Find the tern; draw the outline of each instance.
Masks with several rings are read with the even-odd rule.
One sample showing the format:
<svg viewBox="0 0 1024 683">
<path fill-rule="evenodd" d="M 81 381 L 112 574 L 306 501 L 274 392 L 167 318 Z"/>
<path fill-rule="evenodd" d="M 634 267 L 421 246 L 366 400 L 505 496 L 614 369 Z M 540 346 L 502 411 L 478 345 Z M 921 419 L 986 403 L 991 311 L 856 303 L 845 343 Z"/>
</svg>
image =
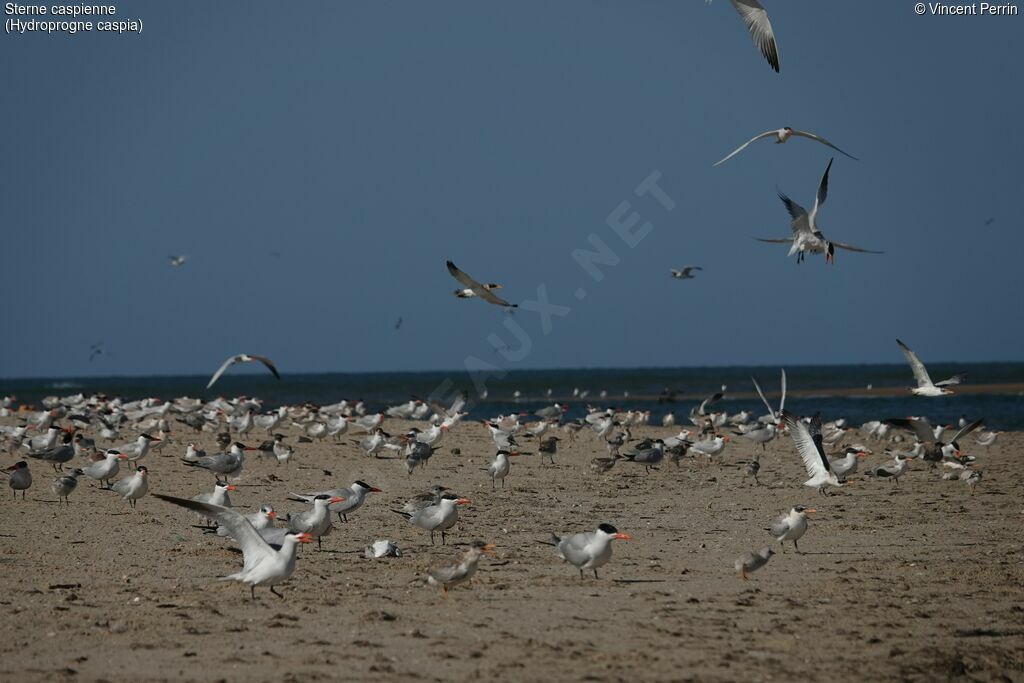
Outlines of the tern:
<svg viewBox="0 0 1024 683">
<path fill-rule="evenodd" d="M 784 547 L 785 541 L 792 541 L 795 549 L 799 554 L 797 541 L 806 533 L 808 526 L 807 515 L 817 511 L 813 508 L 809 508 L 803 505 L 796 505 L 786 514 L 781 516 L 770 528 L 770 534 Z"/>
<path fill-rule="evenodd" d="M 211 378 L 206 388 L 210 389 L 213 385 L 228 368 L 235 364 L 251 362 L 259 362 L 266 366 L 275 377 L 280 381 L 280 376 L 276 368 L 273 364 L 267 357 L 253 354 L 239 354 L 228 358 L 218 369 Z"/>
<path fill-rule="evenodd" d="M 918 440 L 924 444 L 920 457 L 927 462 L 937 463 L 960 455 L 959 440 L 973 431 L 983 424 L 984 417 L 962 427 L 949 441 L 944 441 L 939 438 L 926 418 L 895 418 L 886 420 L 885 423 L 893 426 L 911 431 L 916 434 Z M 915 445 L 914 456 L 918 453 Z"/>
<path fill-rule="evenodd" d="M 85 473 L 80 469 L 76 468 L 68 472 L 64 473 L 54 479 L 51 485 L 51 489 L 58 498 L 58 506 L 62 502 L 69 505 L 69 496 L 76 488 L 78 484 L 78 477 Z"/>
<path fill-rule="evenodd" d="M 338 488 L 324 491 L 309 493 L 294 493 L 290 494 L 296 499 L 311 503 L 316 496 L 324 495 L 343 498 L 343 500 L 330 504 L 329 511 L 338 515 L 339 522 L 347 522 L 347 515 L 353 513 L 361 507 L 365 501 L 366 495 L 370 493 L 381 493 L 382 490 L 357 479 L 349 488 Z"/>
<path fill-rule="evenodd" d="M 833 471 L 840 480 L 844 480 L 847 475 L 855 473 L 857 469 L 859 460 L 867 456 L 867 452 L 853 447 L 847 447 L 844 451 L 843 458 L 838 458 L 830 463 Z"/>
<path fill-rule="evenodd" d="M 557 450 L 557 445 L 560 440 L 557 436 L 550 436 L 543 440 L 538 446 L 538 450 L 541 454 L 542 462 L 545 455 L 549 458 L 551 464 L 555 465 L 553 457 Z"/>
<path fill-rule="evenodd" d="M 766 547 L 755 553 L 749 553 L 740 558 L 735 561 L 735 568 L 740 574 L 741 580 L 748 581 L 748 573 L 751 573 L 763 567 L 774 554 L 774 551 L 770 548 Z"/>
<path fill-rule="evenodd" d="M 290 531 L 295 533 L 304 532 L 317 540 L 318 549 L 322 549 L 322 537 L 328 535 L 331 529 L 331 522 L 329 506 L 334 504 L 343 502 L 345 499 L 339 496 L 321 495 L 315 496 L 312 500 L 312 507 L 305 512 L 287 517 L 288 527 Z"/>
<path fill-rule="evenodd" d="M 503 307 L 516 308 L 519 304 L 512 304 L 495 295 L 492 290 L 501 289 L 502 285 L 493 283 L 481 284 L 455 266 L 451 260 L 446 262 L 448 272 L 465 288 L 455 290 L 455 296 L 461 298 L 470 298 L 477 297 L 488 303 Z"/>
<path fill-rule="evenodd" d="M 661 439 L 656 439 L 650 446 L 650 447 L 639 449 L 634 453 L 626 453 L 622 456 L 632 462 L 644 465 L 646 474 L 650 472 L 651 468 L 656 468 L 657 465 L 661 463 L 664 457 L 664 441 Z"/>
<path fill-rule="evenodd" d="M 597 570 L 608 562 L 612 555 L 611 540 L 631 540 L 631 536 L 620 532 L 612 525 L 603 522 L 594 532 L 582 532 L 570 536 L 562 537 L 552 534 L 550 542 L 543 542 L 554 546 L 558 554 L 562 559 L 571 564 L 579 570 L 581 580 L 584 575 L 584 570 L 593 570 L 595 578 L 599 578 Z"/>
<path fill-rule="evenodd" d="M 780 417 L 787 428 L 806 469 L 809 478 L 803 485 L 813 488 L 817 488 L 821 493 L 825 493 L 825 487 L 829 485 L 839 487 L 844 485 L 832 471 L 827 457 L 823 449 L 820 418 L 815 415 L 808 424 L 783 410 Z"/>
<path fill-rule="evenodd" d="M 494 459 L 490 464 L 487 471 L 492 481 L 492 491 L 495 487 L 495 480 L 500 480 L 502 488 L 505 488 L 504 480 L 510 471 L 510 464 L 509 457 L 518 456 L 518 452 L 513 451 L 499 450 L 496 454 Z"/>
<path fill-rule="evenodd" d="M 122 460 L 126 460 L 127 456 L 114 449 L 106 450 L 105 454 L 101 459 L 92 462 L 88 465 L 82 468 L 85 475 L 100 482 L 105 484 L 109 487 L 113 479 L 118 473 L 120 468 L 119 463 Z"/>
<path fill-rule="evenodd" d="M 32 458 L 43 460 L 50 463 L 56 471 L 60 471 L 63 464 L 69 462 L 74 458 L 76 453 L 74 445 L 64 444 L 46 450 L 29 452 L 28 456 Z"/>
<path fill-rule="evenodd" d="M 216 521 L 228 530 L 230 536 L 238 541 L 243 553 L 243 568 L 238 572 L 219 579 L 238 581 L 250 586 L 252 599 L 255 599 L 255 586 L 268 586 L 271 592 L 283 599 L 281 594 L 274 590 L 274 586 L 290 578 L 294 572 L 296 548 L 299 543 L 309 543 L 313 538 L 307 533 L 286 533 L 279 550 L 268 544 L 242 515 L 230 509 L 207 503 L 159 494 L 153 494 L 162 500 L 185 508 Z"/>
<path fill-rule="evenodd" d="M 470 581 L 476 572 L 479 559 L 485 554 L 494 556 L 495 552 L 495 545 L 476 540 L 471 543 L 469 548 L 461 552 L 457 555 L 453 564 L 429 570 L 426 577 L 426 581 L 428 585 L 441 587 L 446 596 L 449 589 L 457 585 Z"/>
<path fill-rule="evenodd" d="M 236 490 L 236 487 L 225 482 L 217 481 L 214 487 L 214 490 L 210 493 L 204 493 L 198 494 L 191 499 L 198 502 L 213 504 L 220 507 L 232 507 L 228 492 Z"/>
<path fill-rule="evenodd" d="M 231 446 L 229 452 L 199 457 L 194 462 L 182 459 L 183 463 L 189 466 L 205 469 L 213 473 L 219 481 L 222 477 L 225 481 L 230 477 L 239 477 L 244 466 L 244 451 L 252 451 L 257 449 L 245 445 L 239 442 L 234 442 Z"/>
<path fill-rule="evenodd" d="M 758 382 L 755 377 L 751 376 L 751 380 L 757 392 L 777 428 L 781 419 L 781 414 L 785 408 L 785 404 L 787 388 L 787 376 L 784 368 L 779 370 L 781 375 L 780 384 L 781 397 L 778 410 L 775 410 L 768 401 Z"/>
<path fill-rule="evenodd" d="M 752 477 L 756 486 L 761 484 L 758 479 L 758 475 L 760 468 L 759 456 L 755 452 L 754 456 L 747 464 L 745 471 L 744 479 L 747 477 Z"/>
<path fill-rule="evenodd" d="M 135 509 L 137 500 L 145 496 L 148 492 L 148 469 L 144 466 L 139 466 L 136 470 L 134 474 L 114 482 L 110 489 L 129 502 L 131 508 Z"/>
<path fill-rule="evenodd" d="M 755 45 L 771 66 L 778 74 L 780 70 L 778 51 L 772 27 L 766 11 L 762 5 L 756 0 L 731 0 L 732 4 L 743 20 Z M 710 4 L 711 0 L 706 0 L 706 4 Z"/>
<path fill-rule="evenodd" d="M 411 515 L 429 506 L 436 505 L 440 502 L 442 494 L 449 489 L 439 484 L 434 484 L 428 491 L 418 494 L 403 504 L 403 511 Z"/>
<path fill-rule="evenodd" d="M 816 223 L 817 214 L 827 198 L 829 173 L 834 159 L 830 159 L 820 182 L 814 205 L 810 213 L 783 193 L 779 193 L 779 198 L 784 204 L 792 219 L 791 224 L 792 236 L 785 238 L 754 238 L 760 241 L 770 243 L 790 243 L 791 247 L 787 256 L 797 255 L 797 263 L 803 262 L 805 253 L 826 253 L 826 263 L 834 263 L 835 248 L 861 253 L 881 254 L 881 251 L 874 251 L 831 240 L 827 240 Z"/>
<path fill-rule="evenodd" d="M 958 374 L 937 383 L 933 383 L 925 366 L 913 351 L 897 338 L 897 343 L 912 370 L 917 386 L 909 391 L 915 395 L 926 397 L 936 397 L 955 393 L 948 386 L 960 385 L 965 376 L 962 374 Z"/>
<path fill-rule="evenodd" d="M 23 500 L 25 499 L 26 491 L 32 485 L 32 476 L 27 461 L 22 460 L 2 471 L 8 476 L 8 484 L 12 491 L 14 498 L 17 499 L 17 491 L 21 491 Z"/>
<path fill-rule="evenodd" d="M 146 456 L 149 451 L 151 442 L 159 442 L 162 440 L 152 436 L 147 433 L 142 433 L 135 442 L 116 447 L 116 450 L 126 455 L 128 462 L 134 464 Z"/>
<path fill-rule="evenodd" d="M 896 454 L 893 462 L 887 465 L 877 466 L 868 472 L 875 476 L 885 478 L 892 478 L 894 483 L 894 487 L 899 488 L 899 478 L 905 474 L 908 468 L 908 462 L 911 458 L 902 454 Z"/>
<path fill-rule="evenodd" d="M 258 531 L 271 528 L 276 517 L 276 512 L 272 506 L 264 504 L 260 507 L 258 511 L 244 515 L 245 519 Z M 217 525 L 197 527 L 203 529 L 204 533 L 214 533 L 221 537 L 231 537 L 227 527 Z"/>
<path fill-rule="evenodd" d="M 466 505 L 471 504 L 471 500 L 458 497 L 453 494 L 443 494 L 437 504 L 428 506 L 412 514 L 404 511 L 392 510 L 407 519 L 413 525 L 426 530 L 430 532 L 432 545 L 435 540 L 435 532 L 440 531 L 443 546 L 446 542 L 446 531 L 452 527 L 458 520 L 458 505 Z"/>
<path fill-rule="evenodd" d="M 788 126 L 775 130 L 769 130 L 755 136 L 741 145 L 728 155 L 722 159 L 714 163 L 713 166 L 718 166 L 736 155 L 754 142 L 766 138 L 775 137 L 775 144 L 784 144 L 792 137 L 803 137 L 818 142 L 831 148 L 852 159 L 857 160 L 857 158 L 852 156 L 825 139 L 815 134 L 804 131 L 796 130 Z"/>
<path fill-rule="evenodd" d="M 702 271 L 703 269 L 697 266 L 688 265 L 679 270 L 675 269 L 670 269 L 670 274 L 673 279 L 679 279 L 683 280 L 688 279 L 695 279 L 695 277 L 692 273 L 692 271 Z"/>
</svg>

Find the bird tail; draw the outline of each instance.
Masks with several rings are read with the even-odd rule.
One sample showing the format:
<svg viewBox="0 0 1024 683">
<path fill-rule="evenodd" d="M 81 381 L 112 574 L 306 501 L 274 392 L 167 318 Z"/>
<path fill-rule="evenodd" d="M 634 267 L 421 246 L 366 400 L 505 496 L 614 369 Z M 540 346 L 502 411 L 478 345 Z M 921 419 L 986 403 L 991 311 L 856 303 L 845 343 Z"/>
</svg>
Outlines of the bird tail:
<svg viewBox="0 0 1024 683">
<path fill-rule="evenodd" d="M 201 529 L 205 535 L 206 534 L 216 533 L 220 528 L 216 525 L 190 525 L 194 528 Z"/>
<path fill-rule="evenodd" d="M 536 542 L 546 545 L 553 546 L 557 547 L 561 540 L 561 538 L 553 533 L 551 535 L 551 540 L 540 540 Z"/>
</svg>

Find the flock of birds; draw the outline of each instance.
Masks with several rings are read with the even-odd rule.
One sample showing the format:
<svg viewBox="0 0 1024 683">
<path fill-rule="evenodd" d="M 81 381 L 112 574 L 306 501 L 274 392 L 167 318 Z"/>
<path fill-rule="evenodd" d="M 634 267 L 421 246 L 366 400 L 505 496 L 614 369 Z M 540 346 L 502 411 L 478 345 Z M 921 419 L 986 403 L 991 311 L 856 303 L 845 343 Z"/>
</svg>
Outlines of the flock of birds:
<svg viewBox="0 0 1024 683">
<path fill-rule="evenodd" d="M 283 406 L 267 412 L 255 398 L 203 400 L 184 396 L 168 401 L 152 398 L 129 402 L 101 395 L 48 397 L 38 411 L 7 396 L 0 403 L 0 417 L 17 424 L 0 424 L 0 445 L 25 457 L 4 470 L 15 500 L 34 484 L 29 460 L 51 464 L 55 474 L 50 487 L 59 505 L 68 505 L 83 476 L 124 499 L 133 508 L 150 493 L 150 470 L 143 462 L 151 452 L 172 443 L 184 448 L 175 467 L 205 470 L 213 476 L 212 488 L 187 499 L 156 492 L 153 497 L 188 510 L 204 520 L 201 531 L 237 542 L 243 554 L 243 568 L 223 578 L 248 584 L 254 599 L 256 586 L 274 587 L 294 574 L 297 546 L 314 541 L 320 545 L 331 532 L 335 518 L 342 524 L 380 489 L 363 481 L 325 490 L 292 492 L 288 499 L 308 506 L 301 512 L 280 517 L 268 503 L 245 515 L 232 507 L 229 495 L 246 467 L 246 454 L 254 452 L 287 466 L 303 443 L 316 441 L 340 444 L 350 432 L 360 437 L 351 441 L 367 456 L 397 458 L 410 477 L 433 457 L 446 435 L 467 417 L 468 394 L 463 393 L 448 406 L 414 397 L 374 413 L 361 401 Z M 520 449 L 520 441 L 531 439 L 542 461 L 554 464 L 560 441 L 575 443 L 581 434 L 591 434 L 608 454 L 591 458 L 589 469 L 602 476 L 624 463 L 655 472 L 667 459 L 679 467 L 685 458 L 695 462 L 718 462 L 731 441 L 748 443 L 756 452 L 746 461 L 743 476 L 760 486 L 761 454 L 770 441 L 788 434 L 808 475 L 804 485 L 827 495 L 829 488 L 842 488 L 873 450 L 855 437 L 884 444 L 886 461 L 866 470 L 868 475 L 898 483 L 915 459 L 944 470 L 943 479 L 965 481 L 973 494 L 983 475 L 974 458 L 960 450 L 965 437 L 982 427 L 982 420 L 961 420 L 959 426 L 932 425 L 923 416 L 870 422 L 855 428 L 841 418 L 823 423 L 818 416 L 798 417 L 786 410 L 786 372 L 782 370 L 779 407 L 771 405 L 756 378 L 750 378 L 767 411 L 759 417 L 746 410 L 733 414 L 715 410 L 724 392 L 712 394 L 689 411 L 690 427 L 670 436 L 636 440 L 631 430 L 650 424 L 651 412 L 589 407 L 582 419 L 566 420 L 567 406 L 555 403 L 533 412 L 502 415 L 479 422 L 494 442 L 494 455 L 486 469 L 492 488 L 504 488 L 513 458 L 534 453 Z M 444 546 L 467 499 L 437 484 L 393 511 Z M 591 530 L 541 541 L 554 546 L 557 556 L 580 571 L 594 574 L 611 559 L 613 541 L 631 538 L 610 524 L 601 522 Z M 481 557 L 494 553 L 494 544 L 474 541 L 448 564 L 428 571 L 424 582 L 447 590 L 472 578 Z M 770 535 L 780 544 L 792 542 L 796 551 L 815 509 L 797 504 L 770 526 Z M 948 396 L 962 376 L 934 383 L 913 351 L 898 341 L 918 384 L 910 390 L 923 397 Z M 743 580 L 768 562 L 774 551 L 766 547 L 736 559 L 735 568 Z M 171 426 L 215 437 L 220 451 L 207 454 L 194 442 L 177 442 Z M 258 361 L 279 378 L 274 363 L 262 356 L 241 353 L 226 360 L 210 379 L 209 387 L 233 364 Z M 402 552 L 386 538 L 365 549 L 368 557 L 398 556 Z M 983 448 L 995 442 L 999 432 L 983 432 L 975 440 Z M 262 431 L 268 437 L 256 447 L 243 443 Z M 669 411 L 662 420 L 662 427 L 675 427 L 675 414 Z M 401 424 L 401 434 L 385 431 L 386 420 Z M 293 446 L 282 431 L 297 430 Z M 463 282 L 471 292 L 478 285 Z"/>
</svg>

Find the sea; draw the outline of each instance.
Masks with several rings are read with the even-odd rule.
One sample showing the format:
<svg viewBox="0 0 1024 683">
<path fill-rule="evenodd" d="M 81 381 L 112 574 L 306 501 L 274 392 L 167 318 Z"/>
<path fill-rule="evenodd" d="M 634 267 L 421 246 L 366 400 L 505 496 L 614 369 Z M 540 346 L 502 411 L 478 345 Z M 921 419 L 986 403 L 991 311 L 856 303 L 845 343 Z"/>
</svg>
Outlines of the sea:
<svg viewBox="0 0 1024 683">
<path fill-rule="evenodd" d="M 567 419 L 581 417 L 589 406 L 652 411 L 651 424 L 660 424 L 665 413 L 674 412 L 679 424 L 687 424 L 687 414 L 702 398 L 726 389 L 715 410 L 767 412 L 753 392 L 752 375 L 771 397 L 779 392 L 779 367 L 709 367 L 535 370 L 483 370 L 473 374 L 462 371 L 283 374 L 280 381 L 248 367 L 236 367 L 223 376 L 209 392 L 205 388 L 209 376 L 102 377 L 74 378 L 0 379 L 0 395 L 15 395 L 21 403 L 37 404 L 46 396 L 99 393 L 131 400 L 142 398 L 245 396 L 260 398 L 267 410 L 282 404 L 316 403 L 323 406 L 345 399 L 362 399 L 372 411 L 407 401 L 412 397 L 429 398 L 448 405 L 459 391 L 468 391 L 470 419 L 480 419 L 515 412 L 530 412 L 557 401 L 568 406 Z M 964 372 L 966 386 L 1004 385 L 987 393 L 962 393 L 931 399 L 915 397 L 908 392 L 912 379 L 906 365 L 786 366 L 790 394 L 785 407 L 798 415 L 820 414 L 825 421 L 842 417 L 857 425 L 871 420 L 924 414 L 934 423 L 955 424 L 960 417 L 983 418 L 988 429 L 1024 431 L 1024 391 L 1006 385 L 1024 385 L 1024 363 L 936 364 L 928 369 L 936 379 Z M 851 389 L 863 390 L 869 385 L 887 395 L 865 397 L 844 395 Z"/>
</svg>

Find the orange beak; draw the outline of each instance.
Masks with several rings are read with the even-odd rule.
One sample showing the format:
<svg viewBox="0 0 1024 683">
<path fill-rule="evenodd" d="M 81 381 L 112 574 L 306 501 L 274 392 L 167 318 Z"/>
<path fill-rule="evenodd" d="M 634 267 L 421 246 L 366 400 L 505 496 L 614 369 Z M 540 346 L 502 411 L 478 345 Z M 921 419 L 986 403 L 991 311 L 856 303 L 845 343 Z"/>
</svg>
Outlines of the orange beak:
<svg viewBox="0 0 1024 683">
<path fill-rule="evenodd" d="M 276 513 L 275 511 L 271 511 L 267 513 L 267 517 L 271 519 L 276 519 Z"/>
<path fill-rule="evenodd" d="M 375 492 L 382 492 L 382 490 L 378 488 L 374 487 L 373 487 L 368 491 L 372 493 Z"/>
<path fill-rule="evenodd" d="M 612 536 L 613 539 L 624 540 L 632 540 L 630 536 L 628 534 L 622 533 L 617 533 Z"/>
<path fill-rule="evenodd" d="M 813 508 L 808 508 L 810 509 L 805 509 L 805 514 L 810 514 L 815 513 L 818 511 L 817 510 Z"/>
<path fill-rule="evenodd" d="M 313 538 L 310 534 L 304 532 L 298 535 L 297 538 L 300 543 L 308 543 L 312 542 Z"/>
<path fill-rule="evenodd" d="M 467 505 L 472 503 L 473 502 L 469 499 L 465 498 L 460 498 L 455 501 L 457 505 Z"/>
<path fill-rule="evenodd" d="M 235 491 L 236 489 L 237 488 L 233 485 L 229 485 L 225 487 L 227 491 Z"/>
</svg>

